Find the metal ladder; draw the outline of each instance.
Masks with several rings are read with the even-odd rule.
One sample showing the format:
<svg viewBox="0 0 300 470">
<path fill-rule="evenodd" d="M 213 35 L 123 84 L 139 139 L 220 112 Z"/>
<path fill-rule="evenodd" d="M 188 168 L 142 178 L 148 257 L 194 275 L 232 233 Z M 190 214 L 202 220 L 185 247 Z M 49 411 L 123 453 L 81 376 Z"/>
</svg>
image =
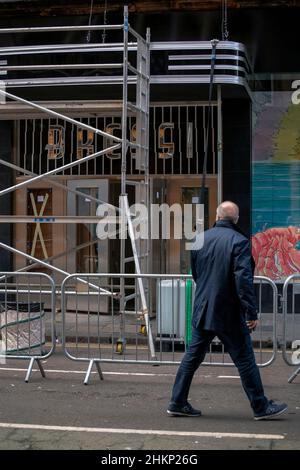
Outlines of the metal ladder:
<svg viewBox="0 0 300 470">
<path fill-rule="evenodd" d="M 124 276 L 128 264 L 134 262 L 136 274 L 149 273 L 150 233 L 150 219 L 148 215 L 147 238 L 136 240 L 132 217 L 136 214 L 130 212 L 127 189 L 130 185 L 135 187 L 135 200 L 145 205 L 149 216 L 150 200 L 149 175 L 149 103 L 150 81 L 150 32 L 148 28 L 146 41 L 129 27 L 128 20 L 128 7 L 124 8 L 124 43 L 123 66 L 123 99 L 122 122 L 122 155 L 121 178 L 121 214 L 128 228 L 128 234 L 131 242 L 132 256 L 126 257 L 125 250 L 125 238 L 121 237 L 120 262 L 120 271 L 121 275 L 120 286 L 120 337 L 117 341 L 116 350 L 119 354 L 123 353 L 126 342 L 125 337 L 125 315 L 127 314 L 126 305 L 129 300 L 135 299 L 135 312 L 139 314 L 140 326 L 140 333 L 147 335 L 151 357 L 155 359 L 155 351 L 148 309 L 149 298 L 147 280 L 139 276 L 136 281 L 135 292 L 127 295 Z M 129 147 L 135 151 L 135 168 L 143 179 L 135 181 L 127 178 L 127 152 Z M 136 75 L 136 104 L 127 103 L 128 70 Z M 136 68 L 132 66 L 128 60 L 128 33 L 133 34 L 137 41 L 137 47 Z M 128 109 L 136 114 L 136 132 L 135 139 L 127 140 L 127 115 Z"/>
</svg>

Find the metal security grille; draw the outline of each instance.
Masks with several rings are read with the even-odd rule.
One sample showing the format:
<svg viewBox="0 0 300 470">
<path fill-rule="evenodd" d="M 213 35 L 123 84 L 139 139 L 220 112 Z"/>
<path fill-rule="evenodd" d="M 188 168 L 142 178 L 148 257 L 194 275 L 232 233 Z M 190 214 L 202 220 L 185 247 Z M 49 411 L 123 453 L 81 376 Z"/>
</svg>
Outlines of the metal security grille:
<svg viewBox="0 0 300 470">
<path fill-rule="evenodd" d="M 175 105 L 153 105 L 150 109 L 150 173 L 155 175 L 164 174 L 172 175 L 181 174 L 198 174 L 202 172 L 205 143 L 205 127 L 207 120 L 208 104 L 177 104 Z M 28 119 L 19 121 L 18 145 L 19 151 L 16 164 L 25 171 L 19 172 L 19 176 L 30 172 L 40 174 L 84 157 L 98 151 L 107 145 L 104 137 L 78 128 L 72 124 L 59 119 Z M 119 175 L 121 170 L 121 151 L 118 149 L 108 155 L 103 155 L 82 165 L 65 170 L 60 174 L 69 175 L 81 175 L 98 176 Z M 77 118 L 77 120 L 93 127 L 100 128 L 121 138 L 121 116 L 102 117 Z M 210 123 L 208 173 L 217 175 L 217 105 L 214 104 Z M 127 157 L 128 175 L 138 175 L 140 171 L 135 163 L 136 157 L 136 150 L 133 146 L 129 151 Z M 131 116 L 128 120 L 128 132 L 127 138 L 133 143 L 136 139 L 136 118 Z"/>
<path fill-rule="evenodd" d="M 190 175 L 202 173 L 205 144 L 205 138 L 208 108 L 208 104 L 181 104 L 183 105 L 163 106 L 152 106 L 150 116 L 150 172 L 154 174 L 167 174 L 171 175 L 182 174 Z M 207 171 L 211 174 L 217 174 L 217 105 L 214 103 L 210 122 L 209 137 L 208 166 Z"/>
<path fill-rule="evenodd" d="M 24 174 L 28 171 L 35 173 L 40 174 L 67 164 L 99 151 L 107 144 L 104 137 L 79 129 L 72 124 L 59 119 L 29 119 L 19 121 L 19 152 L 17 165 L 24 170 Z M 103 155 L 96 159 L 66 170 L 61 171 L 60 174 L 67 175 L 107 175 L 120 174 L 121 150 L 118 150 L 109 155 Z M 120 137 L 121 133 L 121 117 L 107 119 L 102 117 L 100 118 L 77 118 L 77 121 L 85 123 L 93 127 L 105 129 L 110 133 L 113 131 L 114 135 Z M 20 171 L 18 175 L 23 175 Z"/>
</svg>

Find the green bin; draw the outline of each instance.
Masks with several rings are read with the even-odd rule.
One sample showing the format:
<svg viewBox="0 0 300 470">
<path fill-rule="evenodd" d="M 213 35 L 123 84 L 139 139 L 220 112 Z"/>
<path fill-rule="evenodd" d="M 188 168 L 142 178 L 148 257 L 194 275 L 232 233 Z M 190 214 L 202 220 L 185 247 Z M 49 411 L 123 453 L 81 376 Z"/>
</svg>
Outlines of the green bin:
<svg viewBox="0 0 300 470">
<path fill-rule="evenodd" d="M 185 343 L 187 347 L 190 344 L 192 335 L 192 321 L 193 299 L 193 280 L 189 278 L 186 282 L 185 299 L 185 326 L 186 324 L 185 333 Z"/>
</svg>

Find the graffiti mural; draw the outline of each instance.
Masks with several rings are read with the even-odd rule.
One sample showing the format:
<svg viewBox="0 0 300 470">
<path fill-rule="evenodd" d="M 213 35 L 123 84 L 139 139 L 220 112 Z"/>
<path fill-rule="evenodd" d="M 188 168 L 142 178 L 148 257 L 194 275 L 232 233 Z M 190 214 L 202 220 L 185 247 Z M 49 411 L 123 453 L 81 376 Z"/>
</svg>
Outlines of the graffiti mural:
<svg viewBox="0 0 300 470">
<path fill-rule="evenodd" d="M 256 264 L 256 274 L 268 276 L 274 280 L 283 281 L 288 275 L 300 272 L 300 105 L 292 104 L 290 92 L 274 92 L 270 93 L 260 92 L 255 94 L 254 113 L 254 143 L 252 183 L 253 194 L 252 209 L 252 249 Z"/>
</svg>

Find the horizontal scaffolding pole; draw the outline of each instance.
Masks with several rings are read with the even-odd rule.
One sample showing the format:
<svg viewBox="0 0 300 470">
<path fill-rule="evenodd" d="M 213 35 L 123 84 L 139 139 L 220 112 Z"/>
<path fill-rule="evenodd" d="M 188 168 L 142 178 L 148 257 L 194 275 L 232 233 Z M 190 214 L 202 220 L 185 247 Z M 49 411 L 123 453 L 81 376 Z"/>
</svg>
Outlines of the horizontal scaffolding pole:
<svg viewBox="0 0 300 470">
<path fill-rule="evenodd" d="M 0 28 L 0 34 L 17 33 L 30 33 L 51 32 L 55 32 L 78 31 L 83 31 L 104 30 L 102 29 L 109 30 L 117 30 L 123 29 L 123 24 L 119 25 L 91 25 L 67 26 L 35 27 L 13 28 Z"/>
<path fill-rule="evenodd" d="M 1 80 L 2 83 L 9 88 L 17 88 L 57 86 L 69 86 L 110 85 L 121 85 L 123 81 L 123 76 L 110 76 L 106 77 L 102 76 L 100 77 L 75 77 L 63 78 L 27 79 Z M 210 79 L 210 75 L 206 74 L 201 75 L 195 74 L 173 75 L 153 75 L 149 78 L 152 85 L 157 84 L 162 84 L 166 85 L 171 84 L 188 84 L 192 83 L 197 84 L 209 84 Z M 237 75 L 232 75 L 216 74 L 214 81 L 217 84 L 240 85 L 246 88 L 250 95 L 249 87 L 245 78 Z M 137 81 L 137 76 L 128 76 L 127 85 L 136 85 Z"/>
<path fill-rule="evenodd" d="M 121 217 L 109 216 L 54 216 L 56 215 L 51 216 L 37 217 L 29 215 L 0 215 L 0 224 L 3 223 L 48 223 L 71 224 L 93 224 L 104 223 L 102 224 L 112 223 L 116 224 L 123 219 Z"/>
<path fill-rule="evenodd" d="M 56 117 L 66 121 L 80 128 L 88 130 L 93 132 L 96 134 L 101 135 L 111 140 L 122 143 L 122 139 L 93 127 L 79 121 L 77 121 L 69 117 L 56 112 L 50 109 L 44 107 L 36 103 L 29 101 L 17 96 L 10 93 L 0 88 L 0 95 L 7 97 L 15 101 L 21 102 L 31 107 L 35 108 L 48 114 Z M 0 110 L 1 108 L 1 102 L 0 104 Z"/>
<path fill-rule="evenodd" d="M 80 86 L 99 85 L 120 85 L 123 80 L 123 76 L 107 76 L 109 77 L 101 76 L 89 77 L 79 77 L 57 78 L 50 77 L 42 79 L 16 79 L 0 80 L 6 87 L 11 88 L 16 88 L 20 87 L 22 88 L 43 86 L 41 87 L 50 86 L 68 86 L 72 85 L 75 86 L 82 85 Z M 136 76 L 129 76 L 127 81 L 128 85 L 135 85 L 137 81 Z M 117 140 L 116 138 L 113 140 Z"/>
<path fill-rule="evenodd" d="M 59 44 L 51 45 L 26 46 L 22 46 L 4 47 L 0 48 L 0 56 L 19 55 L 26 55 L 50 53 L 63 53 L 84 52 L 119 51 L 123 51 L 123 43 L 96 43 L 90 44 L 69 44 L 63 45 Z M 137 47 L 137 43 L 129 43 L 128 46 L 129 50 L 135 51 Z"/>
<path fill-rule="evenodd" d="M 0 65 L 0 71 L 24 71 L 47 70 L 55 70 L 82 69 L 86 70 L 87 69 L 109 69 L 107 68 L 115 69 L 119 69 L 123 67 L 123 64 L 119 63 L 95 64 L 91 63 L 85 64 L 50 64 L 32 65 L 12 66 Z"/>
<path fill-rule="evenodd" d="M 31 289 L 29 290 L 28 288 L 23 290 L 21 289 L 7 289 L 5 288 L 1 289 L 0 287 L 0 293 L 5 294 L 27 294 L 27 296 L 29 291 L 31 296 L 32 295 L 51 295 L 53 291 L 45 290 L 35 290 Z M 99 296 L 99 292 L 83 292 L 72 290 L 74 291 L 66 291 L 65 294 L 67 295 L 88 296 Z M 61 290 L 55 290 L 56 295 L 61 295 Z M 114 295 L 117 296 L 116 292 Z M 1 282 L 0 285 L 1 287 Z"/>
</svg>

